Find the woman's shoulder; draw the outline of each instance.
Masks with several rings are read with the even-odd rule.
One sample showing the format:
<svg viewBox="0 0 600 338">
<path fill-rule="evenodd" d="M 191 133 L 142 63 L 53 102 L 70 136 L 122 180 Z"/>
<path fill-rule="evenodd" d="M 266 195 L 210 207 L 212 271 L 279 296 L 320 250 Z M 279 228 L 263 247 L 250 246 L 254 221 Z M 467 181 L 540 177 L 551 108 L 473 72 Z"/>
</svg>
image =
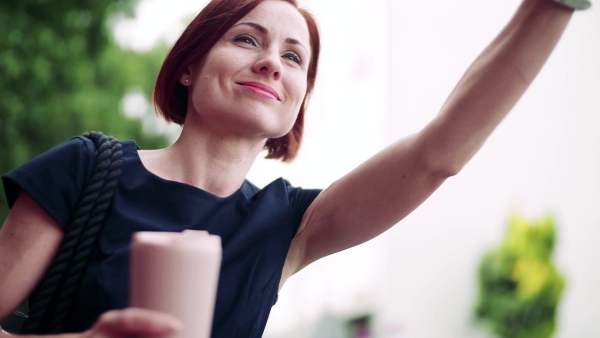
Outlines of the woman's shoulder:
<svg viewBox="0 0 600 338">
<path fill-rule="evenodd" d="M 305 210 L 323 189 L 306 188 L 300 185 L 295 185 L 285 178 L 280 177 L 274 180 L 262 188 L 258 188 L 247 180 L 241 190 L 247 195 L 251 194 L 255 196 L 260 196 L 260 198 L 285 199 L 289 204 L 302 210 Z"/>
<path fill-rule="evenodd" d="M 5 176 L 33 174 L 38 171 L 48 172 L 55 170 L 59 172 L 67 171 L 71 168 L 75 168 L 84 169 L 94 164 L 95 158 L 97 151 L 93 142 L 85 137 L 78 136 L 70 139 L 60 144 L 54 146 L 42 153 L 34 157 L 27 162 L 21 165 Z"/>
<path fill-rule="evenodd" d="M 95 163 L 97 150 L 92 140 L 80 137 L 74 137 L 49 149 L 16 168 L 2 177 L 2 181 L 9 208 L 13 205 L 21 191 L 25 191 L 50 215 L 60 224 L 64 226 L 76 203 L 83 185 L 93 169 Z"/>
<path fill-rule="evenodd" d="M 26 168 L 31 168 L 51 165 L 58 162 L 64 170 L 64 166 L 69 166 L 85 170 L 93 167 L 98 153 L 98 149 L 94 141 L 82 135 L 72 138 L 51 148 L 43 153 L 36 156 L 22 166 Z M 123 146 L 123 151 L 129 153 L 138 149 L 134 140 L 120 141 Z"/>
</svg>

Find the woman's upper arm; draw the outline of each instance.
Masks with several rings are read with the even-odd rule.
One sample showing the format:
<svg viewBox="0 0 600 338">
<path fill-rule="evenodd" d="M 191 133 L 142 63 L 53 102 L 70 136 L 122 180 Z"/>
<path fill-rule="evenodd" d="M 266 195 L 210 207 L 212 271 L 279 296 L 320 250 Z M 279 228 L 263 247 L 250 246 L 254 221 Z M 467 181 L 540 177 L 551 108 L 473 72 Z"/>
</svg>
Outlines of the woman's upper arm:
<svg viewBox="0 0 600 338">
<path fill-rule="evenodd" d="M 416 134 L 389 146 L 334 183 L 320 194 L 309 207 L 304 216 L 297 234 L 291 245 L 287 260 L 287 275 L 291 275 L 317 259 L 362 243 L 371 239 L 385 231 L 406 216 L 427 198 L 451 174 L 435 167 L 434 162 L 424 156 L 422 135 Z"/>
<path fill-rule="evenodd" d="M 35 287 L 49 266 L 59 247 L 63 236 L 63 231 L 59 224 L 45 211 L 25 192 L 21 192 L 14 204 L 3 226 L 0 230 L 0 321 L 7 317 L 29 294 Z"/>
</svg>

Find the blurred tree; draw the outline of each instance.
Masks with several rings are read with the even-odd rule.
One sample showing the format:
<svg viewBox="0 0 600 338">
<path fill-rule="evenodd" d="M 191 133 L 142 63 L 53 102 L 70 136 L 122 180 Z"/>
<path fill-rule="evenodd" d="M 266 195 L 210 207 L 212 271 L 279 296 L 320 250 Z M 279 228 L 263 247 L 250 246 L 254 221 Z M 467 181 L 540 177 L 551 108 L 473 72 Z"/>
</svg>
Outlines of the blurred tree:
<svg viewBox="0 0 600 338">
<path fill-rule="evenodd" d="M 551 260 L 555 242 L 554 220 L 549 216 L 537 223 L 531 223 L 517 216 L 512 216 L 505 241 L 497 248 L 487 253 L 480 264 L 479 273 L 479 300 L 476 310 L 476 318 L 488 324 L 494 334 L 508 338 L 552 338 L 556 325 L 556 310 L 565 285 L 564 279 Z"/>
<path fill-rule="evenodd" d="M 127 91 L 137 87 L 149 95 L 155 78 L 166 51 L 164 47 L 144 54 L 121 49 L 114 40 L 107 22 L 117 14 L 132 15 L 136 0 L 99 1 L 94 0 L 1 0 L 0 5 L 0 89 L 2 96 L 0 103 L 0 176 L 51 147 L 89 130 L 98 130 L 121 139 L 136 139 L 141 147 L 149 148 L 165 146 L 169 139 L 164 135 L 147 135 L 143 133 L 141 121 L 126 117 L 120 109 L 121 101 Z M 7 214 L 7 204 L 4 194 L 0 194 L 0 227 Z"/>
</svg>

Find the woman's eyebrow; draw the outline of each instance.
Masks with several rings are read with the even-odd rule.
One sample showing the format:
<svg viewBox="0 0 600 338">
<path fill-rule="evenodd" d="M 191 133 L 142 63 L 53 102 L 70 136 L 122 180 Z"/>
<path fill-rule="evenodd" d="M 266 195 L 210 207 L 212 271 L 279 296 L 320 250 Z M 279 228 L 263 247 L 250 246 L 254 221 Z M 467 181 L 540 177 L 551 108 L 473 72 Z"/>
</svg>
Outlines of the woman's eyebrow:
<svg viewBox="0 0 600 338">
<path fill-rule="evenodd" d="M 251 27 L 257 30 L 261 33 L 266 35 L 267 33 L 268 35 L 268 29 L 265 27 L 257 23 L 251 22 L 242 22 L 236 25 L 246 25 Z"/>
<path fill-rule="evenodd" d="M 242 25 L 246 25 L 251 27 L 255 29 L 264 35 L 268 35 L 269 31 L 267 28 L 257 23 L 251 22 L 242 22 L 238 24 L 235 26 Z M 308 53 L 308 49 L 298 40 L 293 38 L 286 38 L 285 42 L 289 44 L 297 45 L 303 47 Z"/>
</svg>

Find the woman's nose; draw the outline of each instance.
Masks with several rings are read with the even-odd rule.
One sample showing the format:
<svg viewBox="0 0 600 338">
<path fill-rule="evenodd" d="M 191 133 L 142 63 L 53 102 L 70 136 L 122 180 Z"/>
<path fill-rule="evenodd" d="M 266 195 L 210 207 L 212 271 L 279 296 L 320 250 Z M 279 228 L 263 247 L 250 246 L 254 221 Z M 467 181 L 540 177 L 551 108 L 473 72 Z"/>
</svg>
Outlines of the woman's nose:
<svg viewBox="0 0 600 338">
<path fill-rule="evenodd" d="M 253 71 L 270 77 L 272 76 L 275 80 L 279 80 L 281 76 L 281 62 L 280 58 L 278 54 L 274 52 L 264 52 L 261 56 L 256 62 L 253 67 Z"/>
</svg>

